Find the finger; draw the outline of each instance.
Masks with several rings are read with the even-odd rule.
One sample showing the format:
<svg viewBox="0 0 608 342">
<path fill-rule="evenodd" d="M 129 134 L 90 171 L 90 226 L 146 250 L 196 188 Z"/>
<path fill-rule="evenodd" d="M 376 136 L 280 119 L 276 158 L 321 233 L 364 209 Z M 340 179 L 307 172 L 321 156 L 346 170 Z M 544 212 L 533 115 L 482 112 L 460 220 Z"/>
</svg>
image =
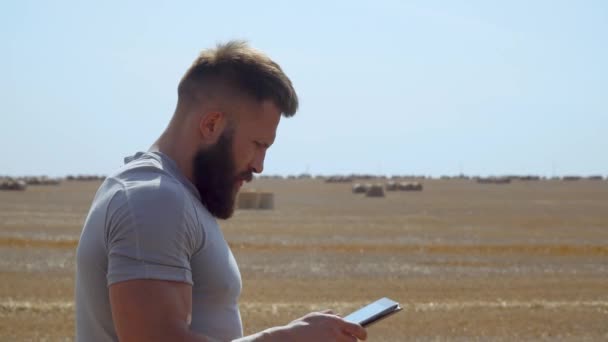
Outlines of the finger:
<svg viewBox="0 0 608 342">
<path fill-rule="evenodd" d="M 346 333 L 355 337 L 361 340 L 366 340 L 367 336 L 367 332 L 366 329 L 361 326 L 361 325 L 344 321 L 344 323 L 342 327 L 342 330 Z"/>
<path fill-rule="evenodd" d="M 320 313 L 327 314 L 332 314 L 332 315 L 334 314 L 333 310 L 329 309 L 325 309 L 327 310 L 320 311 Z"/>
</svg>

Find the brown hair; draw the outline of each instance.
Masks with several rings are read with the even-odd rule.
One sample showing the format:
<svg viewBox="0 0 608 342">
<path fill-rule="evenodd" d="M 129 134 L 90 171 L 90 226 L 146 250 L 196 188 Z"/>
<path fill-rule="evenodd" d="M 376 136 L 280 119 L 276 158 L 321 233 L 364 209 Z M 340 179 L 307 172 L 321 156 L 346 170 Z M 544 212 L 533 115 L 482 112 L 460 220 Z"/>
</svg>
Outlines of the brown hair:
<svg viewBox="0 0 608 342">
<path fill-rule="evenodd" d="M 282 70 L 280 66 L 263 53 L 250 47 L 245 41 L 230 41 L 224 44 L 218 44 L 215 48 L 203 50 L 182 78 L 178 87 L 178 96 L 180 101 L 187 98 L 197 98 L 197 93 L 204 88 L 223 85 L 227 85 L 231 89 L 248 95 L 259 101 L 272 100 L 286 117 L 294 116 L 298 107 L 298 98 L 290 80 Z"/>
</svg>

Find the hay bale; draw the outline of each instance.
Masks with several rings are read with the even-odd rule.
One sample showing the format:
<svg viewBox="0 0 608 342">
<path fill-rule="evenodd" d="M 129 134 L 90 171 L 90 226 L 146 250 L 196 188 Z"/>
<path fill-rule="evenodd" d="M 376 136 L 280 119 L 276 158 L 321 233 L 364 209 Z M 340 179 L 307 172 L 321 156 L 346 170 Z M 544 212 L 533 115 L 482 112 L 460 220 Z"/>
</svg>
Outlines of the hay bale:
<svg viewBox="0 0 608 342">
<path fill-rule="evenodd" d="M 257 192 L 247 191 L 245 192 L 241 192 L 238 194 L 237 203 L 237 208 L 240 209 L 256 209 L 258 206 L 259 200 L 259 196 Z"/>
<path fill-rule="evenodd" d="M 237 197 L 237 209 L 256 209 L 269 210 L 274 209 L 274 193 L 268 192 L 259 192 L 254 190 L 252 191 L 248 191 L 240 192 Z"/>
<path fill-rule="evenodd" d="M 25 191 L 27 187 L 27 183 L 22 180 L 15 180 L 10 178 L 0 182 L 0 190 L 22 191 Z"/>
<path fill-rule="evenodd" d="M 400 182 L 398 188 L 402 191 L 422 191 L 423 189 L 423 187 L 421 183 L 417 182 Z"/>
<path fill-rule="evenodd" d="M 365 193 L 367 192 L 368 188 L 368 186 L 363 184 L 357 183 L 355 184 L 354 184 L 352 188 L 352 192 L 356 194 Z"/>
<path fill-rule="evenodd" d="M 390 181 L 386 183 L 385 188 L 386 186 L 386 191 L 395 191 L 399 190 L 399 186 L 397 182 L 393 181 Z"/>
<path fill-rule="evenodd" d="M 257 209 L 268 210 L 274 209 L 274 193 L 268 192 L 262 192 L 258 193 L 258 204 Z"/>
<path fill-rule="evenodd" d="M 382 185 L 377 184 L 373 184 L 375 185 L 370 186 L 366 193 L 366 197 L 385 197 L 384 189 Z"/>
</svg>

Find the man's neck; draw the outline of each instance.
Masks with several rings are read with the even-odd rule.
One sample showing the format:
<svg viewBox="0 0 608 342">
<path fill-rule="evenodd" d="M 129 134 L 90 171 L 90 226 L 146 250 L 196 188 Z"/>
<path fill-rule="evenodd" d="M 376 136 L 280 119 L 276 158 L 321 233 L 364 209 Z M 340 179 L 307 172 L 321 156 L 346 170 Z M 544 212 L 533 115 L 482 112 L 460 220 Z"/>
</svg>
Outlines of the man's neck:
<svg viewBox="0 0 608 342">
<path fill-rule="evenodd" d="M 162 153 L 173 160 L 176 164 L 179 170 L 189 181 L 193 182 L 192 161 L 193 155 L 183 143 L 181 143 L 180 138 L 175 132 L 172 132 L 170 128 L 167 128 L 149 149 L 149 151 L 157 151 Z"/>
</svg>

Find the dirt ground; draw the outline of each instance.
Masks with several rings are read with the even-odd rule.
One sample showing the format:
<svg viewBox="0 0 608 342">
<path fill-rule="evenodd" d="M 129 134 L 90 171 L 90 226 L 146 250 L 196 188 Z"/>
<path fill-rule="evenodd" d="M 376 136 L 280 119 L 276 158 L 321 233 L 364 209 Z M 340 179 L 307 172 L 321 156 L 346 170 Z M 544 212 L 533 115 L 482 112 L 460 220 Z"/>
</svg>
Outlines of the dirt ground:
<svg viewBox="0 0 608 342">
<path fill-rule="evenodd" d="M 608 340 L 608 181 L 517 181 L 510 184 L 480 184 L 464 180 L 425 180 L 423 192 L 389 192 L 385 198 L 368 198 L 350 193 L 351 184 L 327 184 L 317 180 L 257 180 L 246 187 L 275 192 L 275 210 L 239 210 L 233 219 L 220 223 L 240 265 L 243 281 L 241 312 L 246 333 L 284 324 L 310 311 L 331 308 L 344 315 L 377 298 L 387 296 L 402 303 L 405 310 L 369 328 L 369 341 L 414 341 L 418 340 L 483 341 L 543 340 L 593 341 Z M 99 182 L 65 182 L 59 186 L 32 186 L 25 192 L 0 191 L 0 341 L 60 341 L 73 339 L 74 254 L 82 224 Z"/>
</svg>

